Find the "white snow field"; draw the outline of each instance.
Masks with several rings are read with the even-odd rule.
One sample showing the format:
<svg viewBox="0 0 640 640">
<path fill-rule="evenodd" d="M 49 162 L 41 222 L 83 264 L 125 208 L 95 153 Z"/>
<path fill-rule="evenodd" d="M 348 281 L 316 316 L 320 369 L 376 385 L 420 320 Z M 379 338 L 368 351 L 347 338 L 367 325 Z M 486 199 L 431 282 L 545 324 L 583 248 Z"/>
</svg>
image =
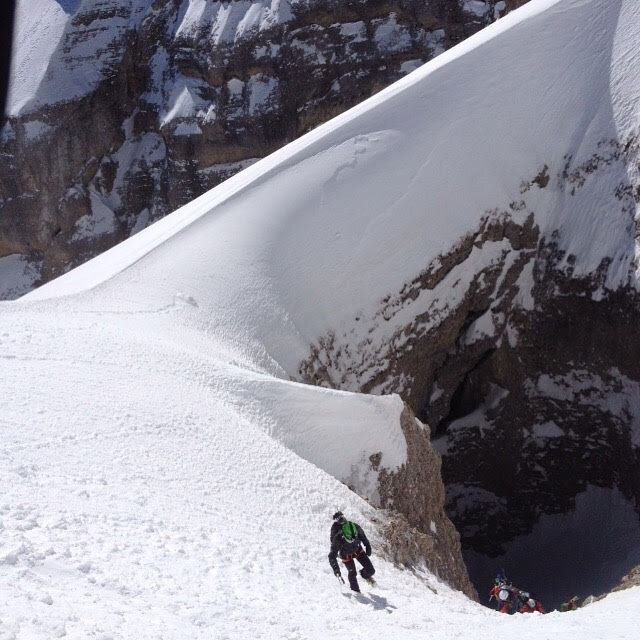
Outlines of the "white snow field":
<svg viewBox="0 0 640 640">
<path fill-rule="evenodd" d="M 375 397 L 310 387 L 289 381 L 314 339 L 360 313 L 373 314 L 382 296 L 398 288 L 476 225 L 486 208 L 507 205 L 545 163 L 555 172 L 571 152 L 577 165 L 590 156 L 599 140 L 632 136 L 638 128 L 640 5 L 636 0 L 535 0 L 353 109 L 260 162 L 108 252 L 17 301 L 0 303 L 0 639 L 70 638 L 155 639 L 469 639 L 493 638 L 588 640 L 636 637 L 640 623 L 639 588 L 615 594 L 578 612 L 503 616 L 454 592 L 425 571 L 405 572 L 380 558 L 374 473 L 368 469 L 368 455 L 382 450 L 382 464 L 392 469 L 405 460 L 406 446 L 398 421 L 403 404 L 398 396 Z M 539 190 L 533 201 L 541 229 L 560 229 L 559 243 L 578 255 L 575 271 L 587 272 L 605 255 L 614 256 L 606 286 L 634 283 L 635 248 L 623 213 L 602 217 L 598 197 L 621 178 L 613 171 L 571 205 L 558 189 Z M 338 583 L 327 564 L 329 519 L 339 507 L 371 535 L 379 585 L 357 599 Z M 348 490 L 352 484 L 370 503 Z"/>
</svg>

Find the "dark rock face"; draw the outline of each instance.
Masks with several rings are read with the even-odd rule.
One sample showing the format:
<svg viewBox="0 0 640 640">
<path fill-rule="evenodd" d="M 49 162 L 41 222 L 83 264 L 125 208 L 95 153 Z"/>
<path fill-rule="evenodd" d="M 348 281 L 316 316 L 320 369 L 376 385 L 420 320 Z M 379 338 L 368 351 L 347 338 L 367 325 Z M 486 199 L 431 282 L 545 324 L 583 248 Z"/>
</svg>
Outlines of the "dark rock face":
<svg viewBox="0 0 640 640">
<path fill-rule="evenodd" d="M 640 195 L 638 140 L 602 141 L 584 162 L 574 163 L 567 155 L 565 167 L 542 166 L 521 184 L 522 200 L 488 211 L 478 227 L 399 290 L 383 298 L 373 316 L 353 318 L 359 332 L 344 327 L 319 339 L 299 369 L 299 378 L 313 384 L 374 393 L 400 393 L 422 421 L 431 425 L 437 450 L 442 454 L 448 513 L 460 533 L 464 549 L 497 558 L 514 539 L 530 532 L 540 516 L 573 512 L 576 498 L 592 486 L 617 490 L 640 512 L 640 493 L 640 297 L 636 283 L 637 258 L 629 260 L 638 233 L 634 215 Z M 585 187 L 601 192 L 603 183 L 611 189 L 602 212 L 603 219 L 622 220 L 628 236 L 627 257 L 602 255 L 599 266 L 587 275 L 576 268 L 581 258 L 560 249 L 560 231 L 539 228 L 536 203 L 552 189 L 568 208 Z M 355 336 L 369 335 L 358 343 Z"/>
<path fill-rule="evenodd" d="M 95 0 L 74 8 L 46 77 L 32 102 L 5 124 L 0 141 L 0 258 L 21 259 L 29 277 L 13 284 L 7 274 L 0 297 L 15 297 L 101 252 L 211 188 L 243 168 L 383 88 L 447 48 L 462 40 L 523 1 L 404 0 L 391 2 L 384 0 L 295 0 L 279 3 L 198 4 L 190 0 Z M 77 91 L 76 78 L 86 79 L 87 88 Z"/>
<path fill-rule="evenodd" d="M 404 566 L 415 567 L 425 564 L 429 570 L 452 587 L 461 591 L 473 599 L 478 599 L 477 593 L 471 583 L 461 555 L 460 536 L 444 511 L 445 494 L 440 471 L 441 465 L 440 457 L 431 446 L 429 428 L 417 422 L 412 411 L 407 406 L 401 416 L 401 426 L 407 442 L 408 460 L 398 471 L 391 473 L 381 468 L 379 476 L 379 489 L 381 506 L 392 514 L 389 523 L 383 531 L 387 545 L 383 552 L 396 563 Z"/>
<path fill-rule="evenodd" d="M 546 301 L 536 311 L 521 318 L 517 328 L 522 338 L 515 349 L 505 343 L 491 350 L 467 372 L 451 397 L 450 413 L 440 427 L 445 434 L 448 452 L 444 479 L 450 487 L 448 498 L 450 513 L 455 513 L 466 546 L 490 555 L 503 553 L 503 543 L 516 535 L 528 532 L 540 513 L 564 513 L 572 509 L 574 497 L 591 485 L 610 488 L 616 485 L 628 499 L 637 504 L 640 493 L 638 470 L 640 453 L 633 441 L 632 425 L 640 416 L 638 397 L 640 377 L 637 355 L 640 346 L 631 337 L 640 316 L 639 297 L 630 291 L 619 291 L 598 302 L 589 299 L 592 290 L 586 282 L 560 282 L 560 297 Z M 491 525 L 487 526 L 487 505 L 483 499 L 470 505 L 467 496 L 469 486 L 477 486 L 490 493 Z M 479 410 L 484 417 L 472 416 Z"/>
<path fill-rule="evenodd" d="M 622 578 L 619 583 L 608 592 L 595 595 L 591 595 L 585 598 L 579 606 L 583 607 L 603 599 L 611 593 L 625 590 L 633 587 L 640 586 L 640 566 L 635 566 L 626 574 Z"/>
</svg>

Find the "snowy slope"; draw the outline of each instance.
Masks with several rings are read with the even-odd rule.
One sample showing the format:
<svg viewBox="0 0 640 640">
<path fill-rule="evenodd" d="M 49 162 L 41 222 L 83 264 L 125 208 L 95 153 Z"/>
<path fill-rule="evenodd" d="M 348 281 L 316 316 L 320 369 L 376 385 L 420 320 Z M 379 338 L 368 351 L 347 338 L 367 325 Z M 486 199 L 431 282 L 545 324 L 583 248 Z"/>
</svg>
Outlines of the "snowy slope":
<svg viewBox="0 0 640 640">
<path fill-rule="evenodd" d="M 147 0 L 17 0 L 16 27 L 8 105 L 8 113 L 15 115 L 86 95 L 103 79 L 109 66 L 118 62 L 123 54 L 121 42 L 126 35 L 137 28 L 144 17 L 161 11 L 162 7 Z M 261 31 L 292 19 L 291 0 L 244 0 L 231 3 L 200 0 L 189 0 L 179 14 L 179 23 L 175 25 L 175 36 L 192 35 L 206 26 L 209 30 L 210 42 L 215 45 L 240 39 L 252 30 Z M 80 21 L 73 19 L 78 10 L 81 15 Z"/>
<path fill-rule="evenodd" d="M 55 50 L 62 36 L 68 16 L 62 5 L 54 0 L 37 0 L 27 3 L 18 1 L 16 9 L 14 45 L 12 53 L 11 81 L 7 113 L 18 113 L 36 92 L 45 74 L 48 61 Z"/>
<path fill-rule="evenodd" d="M 190 225 L 204 251 L 210 242 L 205 233 L 233 236 L 246 225 L 255 229 L 255 240 L 239 239 L 234 243 L 261 243 L 262 256 L 280 270 L 276 283 L 289 298 L 287 312 L 309 300 L 314 313 L 300 308 L 300 318 L 318 318 L 308 333 L 315 335 L 329 326 L 325 319 L 339 309 L 350 318 L 362 299 L 358 293 L 365 282 L 373 299 L 395 289 L 437 255 L 449 249 L 493 207 L 521 198 L 522 178 L 532 176 L 544 166 L 563 168 L 569 152 L 576 168 L 602 140 L 632 136 L 639 126 L 633 90 L 638 82 L 634 39 L 637 29 L 637 10 L 632 3 L 616 0 L 604 12 L 597 2 L 584 2 L 579 10 L 570 2 L 538 2 L 507 17 L 444 54 L 381 93 L 246 170 L 136 238 L 33 294 L 32 299 L 84 290 L 113 275 L 169 237 L 186 244 L 175 232 Z M 590 190 L 577 205 L 564 206 L 569 195 L 540 190 L 535 195 L 536 222 L 545 230 L 563 230 L 561 246 L 578 255 L 575 273 L 589 273 L 604 255 L 620 257 L 613 262 L 607 283 L 612 288 L 629 280 L 635 249 L 626 218 L 604 220 Z M 246 248 L 221 243 L 228 255 L 210 256 L 211 271 Z M 517 49 L 518 57 L 496 73 L 495 62 Z M 271 277 L 262 263 L 250 266 L 258 278 Z M 177 264 L 176 268 L 188 273 L 194 266 Z M 317 278 L 317 264 L 323 264 L 322 276 Z M 344 282 L 346 270 L 357 275 Z M 313 300 L 300 294 L 313 290 Z M 177 250 L 173 262 L 182 261 Z"/>
<path fill-rule="evenodd" d="M 640 6 L 633 0 L 538 0 L 516 12 L 356 108 L 260 162 L 133 238 L 19 301 L 0 305 L 0 358 L 4 388 L 0 425 L 0 479 L 4 488 L 0 509 L 0 638 L 64 637 L 81 638 L 394 638 L 479 638 L 505 634 L 520 638 L 573 638 L 634 637 L 640 619 L 635 588 L 572 614 L 502 617 L 448 589 L 432 576 L 403 572 L 376 556 L 380 586 L 358 603 L 337 584 L 326 561 L 330 513 L 340 507 L 371 532 L 377 550 L 376 510 L 347 489 L 344 481 L 375 501 L 375 479 L 369 470 L 368 455 L 382 450 L 382 463 L 392 469 L 406 460 L 406 445 L 397 421 L 403 405 L 397 396 L 373 397 L 308 387 L 288 380 L 316 337 L 360 313 L 373 315 L 378 300 L 416 275 L 428 260 L 449 249 L 490 208 L 517 198 L 523 179 L 532 177 L 544 166 L 563 166 L 570 151 L 577 166 L 603 137 L 625 138 L 637 130 L 637 65 Z M 614 255 L 607 286 L 634 282 L 635 249 L 624 214 L 601 221 L 594 193 L 576 208 L 564 209 L 556 191 L 535 194 L 537 222 L 544 229 L 560 231 L 559 241 L 579 255 L 575 270 L 589 272 L 603 255 Z"/>
<path fill-rule="evenodd" d="M 173 211 L 285 143 L 399 78 L 507 10 L 505 2 L 473 2 L 473 10 L 449 12 L 440 0 L 434 6 L 415 0 L 397 6 L 378 0 L 353 3 L 346 12 L 336 0 L 236 0 L 229 2 L 194 0 L 19 0 L 10 94 L 10 119 L 0 133 L 0 240 L 5 261 L 0 258 L 0 298 L 13 299 L 98 254 Z"/>
<path fill-rule="evenodd" d="M 254 392 L 260 377 L 221 362 L 221 353 L 206 357 L 207 348 L 183 326 L 172 331 L 166 326 L 184 319 L 190 307 L 154 313 L 95 313 L 37 305 L 27 311 L 18 303 L 2 315 L 3 378 L 11 387 L 2 415 L 1 474 L 2 478 L 0 570 L 3 638 L 273 638 L 402 637 L 478 638 L 506 632 L 522 638 L 604 638 L 613 627 L 621 638 L 631 638 L 638 621 L 635 590 L 620 594 L 578 613 L 504 619 L 426 576 L 422 580 L 375 557 L 380 585 L 360 602 L 347 595 L 331 575 L 326 560 L 328 522 L 333 509 L 339 505 L 373 532 L 374 510 L 315 465 L 306 462 L 263 432 L 269 408 L 281 402 L 284 394 L 268 379 L 262 396 Z M 298 411 L 307 395 L 321 418 L 326 410 L 336 410 L 335 393 L 290 386 L 287 406 Z M 361 429 L 364 425 L 346 409 L 340 412 L 342 429 Z M 380 540 L 373 534 L 374 547 L 379 550 Z"/>
</svg>

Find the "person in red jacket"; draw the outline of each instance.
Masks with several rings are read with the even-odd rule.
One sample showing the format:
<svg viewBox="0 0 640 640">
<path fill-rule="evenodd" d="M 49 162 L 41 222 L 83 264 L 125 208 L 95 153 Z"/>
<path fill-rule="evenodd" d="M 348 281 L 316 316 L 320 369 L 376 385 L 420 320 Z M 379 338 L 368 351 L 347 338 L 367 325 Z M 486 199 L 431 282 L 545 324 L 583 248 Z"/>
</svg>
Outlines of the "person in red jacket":
<svg viewBox="0 0 640 640">
<path fill-rule="evenodd" d="M 520 613 L 526 613 L 539 612 L 544 614 L 545 612 L 544 608 L 541 602 L 530 596 L 522 605 L 520 609 Z"/>
<path fill-rule="evenodd" d="M 495 583 L 490 592 L 490 600 L 494 598 L 497 600 L 496 604 L 497 610 L 501 613 L 508 613 L 513 606 L 512 599 L 512 587 L 504 582 L 500 581 L 497 577 Z"/>
</svg>

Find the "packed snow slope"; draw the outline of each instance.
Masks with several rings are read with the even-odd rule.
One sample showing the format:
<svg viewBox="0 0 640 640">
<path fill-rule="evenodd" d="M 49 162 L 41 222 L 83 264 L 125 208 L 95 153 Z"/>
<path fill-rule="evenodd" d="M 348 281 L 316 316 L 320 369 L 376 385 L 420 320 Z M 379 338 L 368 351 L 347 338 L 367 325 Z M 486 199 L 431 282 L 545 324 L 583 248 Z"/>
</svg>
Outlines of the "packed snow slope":
<svg viewBox="0 0 640 640">
<path fill-rule="evenodd" d="M 253 166 L 119 246 L 18 301 L 0 305 L 0 357 L 3 386 L 0 449 L 0 638 L 136 638 L 479 638 L 505 635 L 522 639 L 635 637 L 640 620 L 637 589 L 617 594 L 576 613 L 504 617 L 470 601 L 423 571 L 404 572 L 382 559 L 375 523 L 384 517 L 348 489 L 345 482 L 376 503 L 376 479 L 367 459 L 381 450 L 383 465 L 392 470 L 406 459 L 406 445 L 397 422 L 403 405 L 398 396 L 374 397 L 310 387 L 289 380 L 315 338 L 359 313 L 371 313 L 381 297 L 416 275 L 428 260 L 447 250 L 476 223 L 486 208 L 515 198 L 523 178 L 535 175 L 544 164 L 565 163 L 558 149 L 588 152 L 604 136 L 624 137 L 636 132 L 640 8 L 634 0 L 537 0 L 354 109 Z M 579 219 L 555 201 L 539 207 L 538 225 L 564 230 L 559 242 L 579 245 L 577 269 L 588 271 L 604 255 L 615 255 L 607 283 L 633 283 L 635 254 L 626 219 L 599 220 L 597 202 L 583 201 Z M 326 559 L 330 515 L 339 507 L 371 533 L 380 586 L 358 601 L 332 575 Z"/>
</svg>

